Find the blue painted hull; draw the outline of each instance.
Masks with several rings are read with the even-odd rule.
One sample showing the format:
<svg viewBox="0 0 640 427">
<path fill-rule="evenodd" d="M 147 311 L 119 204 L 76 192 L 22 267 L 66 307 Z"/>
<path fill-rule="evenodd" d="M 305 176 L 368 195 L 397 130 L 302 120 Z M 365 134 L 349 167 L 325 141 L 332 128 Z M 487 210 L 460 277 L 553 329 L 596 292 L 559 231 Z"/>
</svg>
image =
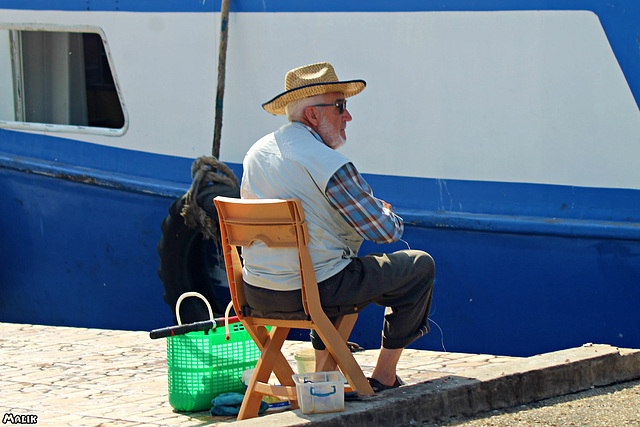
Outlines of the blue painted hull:
<svg viewBox="0 0 640 427">
<path fill-rule="evenodd" d="M 526 355 L 594 342 L 606 343 L 622 347 L 640 346 L 640 312 L 634 308 L 640 297 L 640 246 L 637 223 L 572 218 L 537 220 L 519 215 L 505 215 L 507 201 L 500 203 L 493 198 L 492 215 L 472 215 L 468 218 L 448 214 L 431 205 L 441 198 L 428 193 L 440 191 L 438 181 L 393 177 L 366 176 L 383 199 L 386 191 L 403 188 L 423 194 L 407 207 L 397 207 L 407 224 L 403 242 L 380 246 L 364 243 L 361 253 L 403 249 L 408 245 L 431 252 L 438 265 L 432 316 L 432 333 L 412 346 L 416 348 L 498 354 Z M 82 183 L 32 170 L 19 170 L 23 156 L 4 156 L 5 168 L 0 168 L 0 204 L 5 209 L 0 222 L 2 251 L 0 321 L 135 330 L 148 330 L 172 323 L 172 311 L 162 298 L 162 284 L 156 272 L 159 264 L 156 246 L 160 238 L 160 224 L 176 194 L 188 188 L 188 183 L 176 183 L 162 194 L 140 189 L 121 180 Z M 599 195 L 601 190 L 513 184 L 449 182 L 447 187 L 460 202 L 470 205 L 476 191 L 509 188 L 515 193 L 544 198 L 573 194 L 573 199 L 557 199 L 558 214 L 564 201 L 575 204 L 577 192 L 583 192 L 585 205 Z M 376 325 L 382 322 L 382 308 L 372 306 L 363 312 L 352 339 L 369 348 L 379 346 L 380 338 Z M 602 212 L 603 216 L 636 214 L 638 191 L 606 191 L 619 208 Z M 175 168 L 188 169 L 188 159 L 174 159 Z M 512 206 L 518 205 L 516 197 L 509 197 Z M 237 176 L 241 176 L 240 165 L 234 165 Z"/>
<path fill-rule="evenodd" d="M 156 246 L 160 237 L 159 225 L 170 203 L 167 198 L 87 184 L 81 184 L 67 180 L 0 168 L 0 180 L 2 187 L 0 203 L 5 213 L 0 221 L 3 260 L 0 270 L 0 281 L 3 285 L 0 301 L 0 321 L 9 322 L 138 330 L 146 330 L 173 323 L 171 311 L 162 298 L 162 285 L 157 276 L 158 260 Z"/>
</svg>

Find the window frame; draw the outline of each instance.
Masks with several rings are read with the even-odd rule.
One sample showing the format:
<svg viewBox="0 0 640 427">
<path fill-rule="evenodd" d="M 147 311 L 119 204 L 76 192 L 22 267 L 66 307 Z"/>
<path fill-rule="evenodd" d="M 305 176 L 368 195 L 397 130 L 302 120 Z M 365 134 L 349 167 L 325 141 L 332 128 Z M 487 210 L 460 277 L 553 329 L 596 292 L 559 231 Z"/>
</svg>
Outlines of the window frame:
<svg viewBox="0 0 640 427">
<path fill-rule="evenodd" d="M 93 135 L 122 136 L 127 132 L 129 125 L 129 116 L 125 104 L 123 95 L 104 31 L 100 27 L 92 26 L 69 26 L 49 24 L 34 24 L 4 23 L 0 22 L 0 30 L 9 30 L 14 94 L 14 105 L 17 117 L 21 113 L 24 120 L 24 105 L 23 101 L 24 85 L 22 67 L 22 54 L 21 37 L 15 37 L 19 31 L 33 31 L 75 33 L 91 33 L 96 34 L 100 37 L 109 66 L 115 89 L 123 115 L 124 122 L 122 128 L 112 128 L 92 126 L 35 122 L 29 122 L 22 120 L 9 121 L 0 119 L 0 128 L 16 130 L 68 133 L 77 133 Z"/>
</svg>

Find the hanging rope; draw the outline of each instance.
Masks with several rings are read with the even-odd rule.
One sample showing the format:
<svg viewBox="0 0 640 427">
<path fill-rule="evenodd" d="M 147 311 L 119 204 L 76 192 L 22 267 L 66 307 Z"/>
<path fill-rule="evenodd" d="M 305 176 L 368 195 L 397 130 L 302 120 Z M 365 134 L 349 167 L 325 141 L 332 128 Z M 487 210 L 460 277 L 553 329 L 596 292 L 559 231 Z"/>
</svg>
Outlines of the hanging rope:
<svg viewBox="0 0 640 427">
<path fill-rule="evenodd" d="M 239 181 L 231 169 L 226 165 L 218 160 L 214 157 L 206 156 L 202 156 L 195 160 L 192 166 L 191 174 L 192 178 L 192 184 L 185 196 L 185 203 L 181 213 L 188 227 L 199 230 L 203 235 L 204 239 L 218 239 L 218 230 L 216 221 L 205 210 L 201 208 L 197 202 L 197 195 L 202 188 L 208 185 L 218 183 L 234 188 L 239 188 Z"/>
</svg>

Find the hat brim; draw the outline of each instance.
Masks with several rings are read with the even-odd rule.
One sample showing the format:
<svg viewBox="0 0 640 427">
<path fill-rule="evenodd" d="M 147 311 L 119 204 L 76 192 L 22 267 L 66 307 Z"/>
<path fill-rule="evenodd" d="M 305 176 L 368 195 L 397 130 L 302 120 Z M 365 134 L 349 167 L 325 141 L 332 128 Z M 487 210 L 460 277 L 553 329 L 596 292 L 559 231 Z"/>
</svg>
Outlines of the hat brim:
<svg viewBox="0 0 640 427">
<path fill-rule="evenodd" d="M 358 94 L 365 88 L 366 84 L 365 80 L 351 80 L 349 81 L 343 81 L 335 82 L 310 84 L 286 91 L 278 95 L 269 101 L 266 102 L 261 106 L 268 112 L 275 115 L 285 115 L 285 106 L 289 103 L 296 100 L 327 93 L 340 92 L 344 94 L 345 98 Z"/>
</svg>

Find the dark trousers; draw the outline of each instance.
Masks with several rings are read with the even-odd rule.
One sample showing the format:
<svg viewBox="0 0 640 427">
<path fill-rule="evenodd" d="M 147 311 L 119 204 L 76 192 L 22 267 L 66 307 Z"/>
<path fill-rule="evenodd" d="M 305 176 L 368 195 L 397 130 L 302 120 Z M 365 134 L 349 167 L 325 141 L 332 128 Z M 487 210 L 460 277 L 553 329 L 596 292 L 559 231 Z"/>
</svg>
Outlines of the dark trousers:
<svg viewBox="0 0 640 427">
<path fill-rule="evenodd" d="M 389 254 L 371 254 L 356 258 L 344 269 L 330 278 L 318 284 L 321 303 L 329 317 L 333 320 L 340 314 L 358 312 L 371 303 L 386 307 L 382 335 L 382 347 L 389 349 L 403 348 L 430 331 L 428 317 L 431 304 L 436 265 L 430 255 L 425 252 L 416 250 L 403 250 Z M 250 308 L 265 312 L 277 312 L 286 317 L 287 312 L 303 311 L 301 291 L 275 291 L 245 284 L 245 294 Z M 314 349 L 325 349 L 324 345 L 318 336 L 312 330 L 311 339 Z"/>
</svg>

